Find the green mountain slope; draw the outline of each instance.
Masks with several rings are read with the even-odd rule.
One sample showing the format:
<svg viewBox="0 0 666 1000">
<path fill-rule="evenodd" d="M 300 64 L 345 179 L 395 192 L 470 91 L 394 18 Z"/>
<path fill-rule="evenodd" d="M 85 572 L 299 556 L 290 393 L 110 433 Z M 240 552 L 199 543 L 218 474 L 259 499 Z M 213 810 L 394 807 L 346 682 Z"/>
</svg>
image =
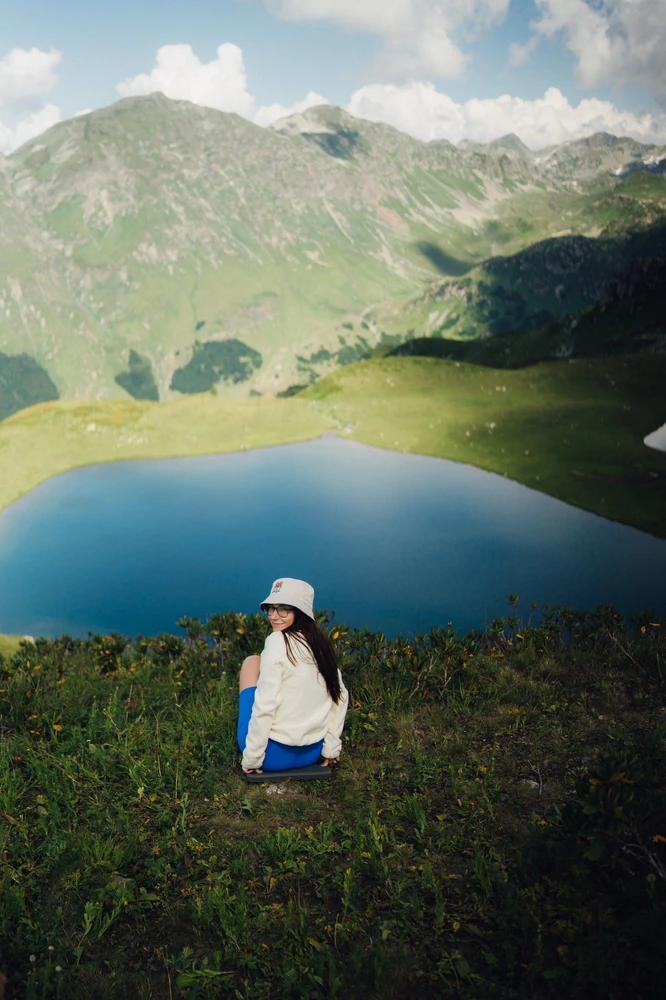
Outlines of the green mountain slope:
<svg viewBox="0 0 666 1000">
<path fill-rule="evenodd" d="M 30 356 L 23 354 L 10 357 L 0 352 L 0 421 L 19 410 L 41 402 L 58 399 L 58 392 L 47 374 Z"/>
<path fill-rule="evenodd" d="M 537 242 L 519 253 L 492 257 L 472 269 L 461 279 L 447 278 L 429 287 L 424 293 L 405 306 L 384 304 L 368 317 L 392 336 L 403 340 L 415 337 L 443 337 L 450 339 L 470 340 L 515 331 L 536 329 L 549 322 L 574 316 L 607 298 L 612 285 L 624 280 L 636 262 L 658 259 L 666 253 L 666 177 L 632 175 L 617 184 L 610 196 L 589 198 L 594 217 L 605 222 L 604 229 L 593 237 L 568 233 Z"/>
<path fill-rule="evenodd" d="M 536 156 L 510 137 L 486 148 L 457 148 L 446 142 L 422 143 L 387 126 L 361 121 L 336 108 L 316 108 L 264 130 L 238 117 L 155 95 L 127 100 L 56 126 L 0 162 L 0 350 L 10 358 L 25 354 L 44 371 L 62 398 L 170 398 L 208 386 L 228 396 L 271 395 L 353 360 L 388 337 L 405 335 L 404 311 L 442 273 L 458 283 L 475 280 L 474 265 L 499 254 L 510 255 L 564 231 L 593 239 L 613 225 L 619 231 L 653 222 L 661 214 L 660 192 L 625 195 L 631 180 L 640 188 L 643 172 L 623 180 L 616 171 L 658 160 L 664 150 L 603 136 Z"/>
<path fill-rule="evenodd" d="M 666 354 L 666 312 L 664 308 L 666 283 L 666 254 L 653 258 L 636 258 L 626 267 L 621 276 L 604 287 L 599 302 L 583 311 L 573 319 L 564 319 L 526 330 L 516 330 L 470 341 L 462 341 L 433 336 L 410 339 L 392 349 L 379 349 L 373 353 L 394 356 L 416 356 L 445 358 L 498 368 L 524 367 L 546 359 L 603 356 L 643 352 Z"/>
<path fill-rule="evenodd" d="M 390 332 L 374 354 L 421 355 L 473 359 L 479 363 L 524 364 L 536 352 L 539 357 L 563 357 L 575 353 L 630 352 L 645 348 L 658 349 L 665 339 L 658 333 L 663 323 L 664 286 L 666 253 L 666 181 L 660 180 L 665 200 L 650 202 L 651 212 L 664 211 L 664 221 L 614 235 L 607 233 L 597 239 L 567 236 L 542 241 L 513 256 L 490 258 L 461 279 L 440 281 L 404 308 L 387 307 L 370 318 Z M 596 330 L 591 337 L 583 333 L 593 325 Z"/>
</svg>

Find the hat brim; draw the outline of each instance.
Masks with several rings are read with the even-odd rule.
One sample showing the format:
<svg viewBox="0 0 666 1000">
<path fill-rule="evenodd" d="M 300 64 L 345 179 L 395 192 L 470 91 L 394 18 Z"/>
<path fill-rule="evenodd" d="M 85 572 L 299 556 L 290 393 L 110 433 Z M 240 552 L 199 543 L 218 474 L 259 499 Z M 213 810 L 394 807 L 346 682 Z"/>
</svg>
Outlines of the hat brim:
<svg viewBox="0 0 666 1000">
<path fill-rule="evenodd" d="M 275 582 L 280 584 L 284 583 L 283 593 L 275 593 L 275 583 L 270 593 L 259 606 L 263 611 L 265 605 L 273 605 L 277 604 L 298 610 L 315 622 L 314 607 L 314 591 L 309 585 L 302 581 L 292 580 L 288 578 L 284 578 Z M 307 591 L 303 594 L 302 584 L 307 587 Z"/>
</svg>

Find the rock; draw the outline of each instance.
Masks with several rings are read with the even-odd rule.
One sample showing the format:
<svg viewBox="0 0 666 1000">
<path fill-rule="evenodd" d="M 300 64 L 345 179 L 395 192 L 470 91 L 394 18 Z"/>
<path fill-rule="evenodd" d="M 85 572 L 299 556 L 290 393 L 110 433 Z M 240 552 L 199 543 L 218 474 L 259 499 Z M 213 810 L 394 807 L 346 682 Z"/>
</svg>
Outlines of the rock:
<svg viewBox="0 0 666 1000">
<path fill-rule="evenodd" d="M 517 787 L 520 792 L 526 792 L 532 794 L 539 794 L 540 790 L 540 784 L 537 780 L 529 778 L 518 780 Z"/>
</svg>

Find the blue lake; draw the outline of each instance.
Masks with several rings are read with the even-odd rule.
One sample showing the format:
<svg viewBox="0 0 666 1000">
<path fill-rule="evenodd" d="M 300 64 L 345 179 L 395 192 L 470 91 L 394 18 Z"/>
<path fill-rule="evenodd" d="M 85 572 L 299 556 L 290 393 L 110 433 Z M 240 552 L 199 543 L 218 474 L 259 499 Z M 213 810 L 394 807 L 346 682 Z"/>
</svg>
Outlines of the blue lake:
<svg viewBox="0 0 666 1000">
<path fill-rule="evenodd" d="M 113 463 L 75 470 L 44 483 L 0 514 L 0 632 L 50 636 L 115 630 L 130 635 L 173 631 L 180 616 L 205 617 L 224 610 L 253 611 L 279 575 L 307 578 L 316 588 L 316 607 L 335 609 L 337 619 L 351 626 L 379 629 L 390 635 L 423 631 L 450 621 L 464 632 L 507 612 L 506 595 L 520 594 L 519 612 L 527 616 L 531 600 L 586 609 L 609 601 L 625 612 L 666 609 L 666 542 L 575 508 L 510 481 L 467 465 L 366 447 L 326 435 L 317 441 L 220 456 Z"/>
</svg>

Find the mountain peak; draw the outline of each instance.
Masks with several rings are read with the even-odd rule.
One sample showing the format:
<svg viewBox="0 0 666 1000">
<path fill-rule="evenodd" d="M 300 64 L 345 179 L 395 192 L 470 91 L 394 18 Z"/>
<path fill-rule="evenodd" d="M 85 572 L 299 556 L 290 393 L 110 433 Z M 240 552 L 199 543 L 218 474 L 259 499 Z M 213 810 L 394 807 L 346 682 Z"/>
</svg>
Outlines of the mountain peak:
<svg viewBox="0 0 666 1000">
<path fill-rule="evenodd" d="M 271 127 L 275 130 L 284 134 L 293 135 L 301 135 L 305 133 L 334 133 L 343 128 L 349 128 L 359 125 L 358 120 L 341 108 L 333 105 L 316 105 L 305 110 L 285 117 L 275 122 Z"/>
<path fill-rule="evenodd" d="M 503 152 L 510 151 L 517 152 L 523 155 L 532 155 L 529 149 L 515 133 L 510 133 L 506 135 L 490 142 L 489 147 Z"/>
<path fill-rule="evenodd" d="M 615 136 L 609 133 L 601 131 L 578 140 L 580 144 L 593 148 L 616 147 L 624 144 L 627 140 L 624 138 Z"/>
<path fill-rule="evenodd" d="M 457 145 L 462 151 L 480 153 L 493 157 L 508 156 L 512 158 L 532 159 L 534 154 L 515 133 L 510 133 L 499 138 L 483 144 L 472 140 L 464 139 Z"/>
</svg>

